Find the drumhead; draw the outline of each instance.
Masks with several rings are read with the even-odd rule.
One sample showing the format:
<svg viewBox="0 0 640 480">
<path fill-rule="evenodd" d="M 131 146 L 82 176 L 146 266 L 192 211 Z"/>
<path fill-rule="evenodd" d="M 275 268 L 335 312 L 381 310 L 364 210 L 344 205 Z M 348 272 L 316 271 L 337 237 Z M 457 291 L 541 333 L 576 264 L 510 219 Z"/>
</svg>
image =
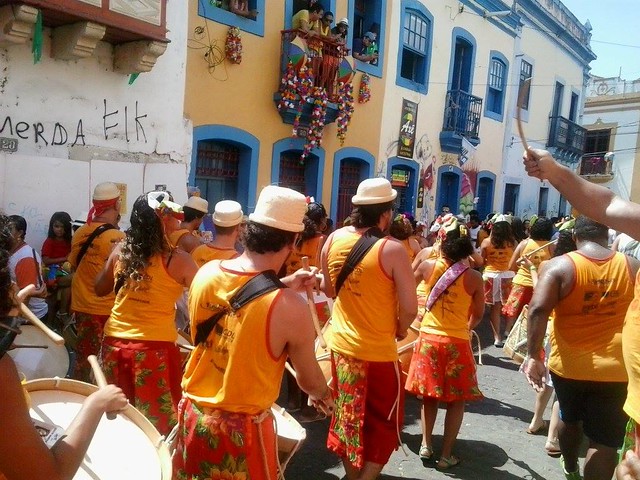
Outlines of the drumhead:
<svg viewBox="0 0 640 480">
<path fill-rule="evenodd" d="M 142 478 L 152 480 L 171 480 L 172 468 L 169 450 L 162 437 L 149 421 L 137 410 L 130 405 L 112 421 L 103 416 L 77 474 L 73 480 L 137 480 Z M 96 386 L 69 379 L 40 379 L 27 382 L 24 386 L 29 393 L 31 401 L 30 415 L 34 418 L 66 429 L 79 411 L 86 397 L 97 390 Z"/>
<path fill-rule="evenodd" d="M 67 348 L 63 345 L 57 345 L 37 327 L 32 325 L 24 325 L 20 327 L 22 333 L 17 336 L 14 342 L 19 345 L 46 345 L 47 348 L 17 348 L 9 351 L 8 353 L 13 359 L 17 367 L 18 371 L 25 375 L 27 380 L 32 380 L 40 378 L 64 377 L 68 375 L 70 370 L 70 356 Z"/>
</svg>

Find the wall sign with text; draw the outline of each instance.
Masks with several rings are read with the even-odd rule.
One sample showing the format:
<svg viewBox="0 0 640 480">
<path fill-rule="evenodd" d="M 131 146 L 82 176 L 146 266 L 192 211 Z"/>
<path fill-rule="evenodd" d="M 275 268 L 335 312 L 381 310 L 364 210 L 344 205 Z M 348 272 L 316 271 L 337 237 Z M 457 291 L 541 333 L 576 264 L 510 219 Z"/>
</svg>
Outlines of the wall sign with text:
<svg viewBox="0 0 640 480">
<path fill-rule="evenodd" d="M 400 129 L 399 133 L 398 150 L 397 155 L 400 157 L 408 158 L 412 159 L 414 154 L 415 138 L 417 116 L 418 104 L 407 99 L 403 99 Z"/>
</svg>

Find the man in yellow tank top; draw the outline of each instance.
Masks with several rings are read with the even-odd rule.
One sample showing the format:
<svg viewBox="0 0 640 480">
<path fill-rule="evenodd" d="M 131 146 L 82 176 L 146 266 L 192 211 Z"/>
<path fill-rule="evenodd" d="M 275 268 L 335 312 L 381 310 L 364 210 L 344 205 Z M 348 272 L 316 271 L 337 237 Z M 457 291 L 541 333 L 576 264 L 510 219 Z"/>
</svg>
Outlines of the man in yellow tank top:
<svg viewBox="0 0 640 480">
<path fill-rule="evenodd" d="M 307 393 L 314 404 L 326 414 L 333 410 L 333 400 L 315 356 L 314 342 L 315 334 L 310 312 L 305 301 L 296 291 L 316 282 L 314 273 L 301 271 L 281 280 L 292 288 L 279 288 L 256 298 L 234 312 L 228 303 L 239 289 L 261 272 L 279 270 L 294 246 L 297 234 L 303 229 L 302 219 L 306 210 L 305 196 L 287 188 L 268 186 L 261 191 L 254 213 L 250 215 L 242 236 L 245 249 L 242 255 L 233 259 L 209 262 L 198 271 L 190 288 L 189 307 L 192 336 L 203 335 L 207 338 L 197 344 L 188 361 L 182 383 L 183 397 L 179 405 L 179 424 L 176 453 L 173 458 L 174 478 L 245 478 L 253 480 L 270 480 L 276 478 L 277 462 L 276 439 L 270 407 L 277 398 L 287 356 L 291 359 L 300 388 Z M 211 329 L 203 330 L 205 323 L 223 308 L 229 309 Z"/>
<path fill-rule="evenodd" d="M 584 467 L 585 479 L 609 479 L 613 475 L 617 459 L 617 449 L 621 447 L 628 418 L 623 410 L 627 389 L 627 376 L 623 362 L 622 335 L 625 314 L 633 296 L 634 281 L 640 262 L 607 249 L 608 227 L 584 216 L 579 216 L 576 221 L 574 234 L 577 247 L 576 251 L 551 259 L 543 266 L 530 304 L 528 318 L 528 359 L 525 369 L 529 382 L 537 389 L 543 388 L 545 372 L 542 345 L 549 316 L 554 309 L 553 329 L 550 338 L 551 351 L 549 359 L 549 368 L 560 407 L 560 414 L 563 424 L 559 430 L 560 447 L 563 457 L 564 472 L 567 479 L 580 479 L 578 457 L 583 431 L 590 441 Z"/>
<path fill-rule="evenodd" d="M 402 427 L 404 391 L 400 386 L 400 382 L 396 338 L 406 336 L 408 328 L 416 316 L 417 304 L 414 279 L 408 254 L 400 242 L 390 237 L 384 237 L 376 242 L 347 277 L 337 295 L 333 310 L 332 323 L 333 331 L 328 342 L 332 352 L 333 385 L 337 392 L 336 409 L 329 432 L 327 446 L 342 458 L 348 479 L 368 480 L 376 478 L 398 445 L 399 433 Z M 360 238 L 371 229 L 387 230 L 392 220 L 392 207 L 397 194 L 387 179 L 375 178 L 362 181 L 352 201 L 351 225 L 333 232 L 325 242 L 321 260 L 327 295 L 335 297 L 334 287 L 349 253 Z"/>
<path fill-rule="evenodd" d="M 574 171 L 557 163 L 548 151 L 529 149 L 523 156 L 525 169 L 529 175 L 539 179 L 547 179 L 571 204 L 577 211 L 588 211 L 591 217 L 635 239 L 640 239 L 640 205 L 620 197 L 607 187 L 592 183 L 576 175 Z M 632 440 L 629 444 L 625 443 L 624 448 L 628 453 L 618 470 L 618 478 L 629 478 L 624 476 L 633 466 L 637 471 L 638 459 L 637 454 L 640 418 L 640 282 L 636 281 L 634 299 L 628 309 L 622 336 L 624 361 L 628 376 L 628 393 L 624 408 L 630 417 L 628 438 Z"/>
<path fill-rule="evenodd" d="M 217 259 L 229 259 L 238 256 L 235 246 L 238 237 L 240 225 L 243 219 L 243 213 L 240 203 L 230 200 L 224 200 L 216 203 L 212 217 L 213 222 L 215 226 L 215 237 L 212 242 L 200 245 L 193 250 L 191 254 L 199 268 L 209 261 Z"/>
<path fill-rule="evenodd" d="M 204 217 L 208 212 L 208 202 L 204 199 L 195 195 L 190 197 L 183 207 L 184 219 L 181 223 L 179 229 L 169 235 L 169 241 L 172 245 L 181 249 L 188 253 L 190 253 L 202 243 L 198 229 L 202 223 Z"/>
<path fill-rule="evenodd" d="M 72 239 L 72 248 L 68 259 L 75 272 L 72 281 L 72 296 L 71 307 L 75 317 L 75 327 L 77 331 L 77 343 L 75 349 L 78 357 L 72 378 L 90 383 L 90 367 L 87 361 L 88 355 L 98 355 L 100 351 L 104 326 L 111 312 L 115 299 L 114 293 L 99 298 L 94 289 L 95 279 L 106 263 L 116 244 L 124 238 L 124 233 L 117 228 L 120 217 L 120 191 L 113 182 L 102 182 L 95 187 L 92 198 L 92 206 L 86 223 L 75 232 Z M 79 253 L 92 234 L 103 225 L 115 227 L 104 231 L 94 238 L 83 257 L 79 259 Z"/>
</svg>

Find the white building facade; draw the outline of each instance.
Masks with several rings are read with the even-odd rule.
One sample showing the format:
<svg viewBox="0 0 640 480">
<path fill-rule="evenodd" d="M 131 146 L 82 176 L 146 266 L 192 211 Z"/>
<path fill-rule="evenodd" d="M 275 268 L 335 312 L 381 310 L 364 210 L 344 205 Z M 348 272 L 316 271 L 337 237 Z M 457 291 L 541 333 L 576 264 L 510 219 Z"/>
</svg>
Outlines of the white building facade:
<svg viewBox="0 0 640 480">
<path fill-rule="evenodd" d="M 181 2 L 150 0 L 144 9 L 131 7 L 127 2 L 111 2 L 110 10 L 92 6 L 95 2 L 84 0 L 59 0 L 43 2 L 25 0 L 0 8 L 0 19 L 5 33 L 0 35 L 0 209 L 6 213 L 25 216 L 28 224 L 27 241 L 38 249 L 46 236 L 51 213 L 65 210 L 74 218 L 89 209 L 93 187 L 104 180 L 118 183 L 126 199 L 121 225 L 127 225 L 132 205 L 138 195 L 157 186 L 165 186 L 174 193 L 177 201 L 185 201 L 187 166 L 191 150 L 191 127 L 183 115 L 187 26 L 187 7 Z M 33 51 L 41 38 L 41 56 L 36 64 Z M 74 14 L 67 15 L 69 5 L 75 8 Z M 38 17 L 43 26 L 39 33 Z"/>
</svg>

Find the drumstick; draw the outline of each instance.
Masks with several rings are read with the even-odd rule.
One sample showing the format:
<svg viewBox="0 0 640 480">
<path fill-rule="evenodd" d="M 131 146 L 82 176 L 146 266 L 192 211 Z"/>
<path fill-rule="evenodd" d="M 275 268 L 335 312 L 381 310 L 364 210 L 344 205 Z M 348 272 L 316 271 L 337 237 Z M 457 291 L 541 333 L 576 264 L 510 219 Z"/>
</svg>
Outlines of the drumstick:
<svg viewBox="0 0 640 480">
<path fill-rule="evenodd" d="M 530 252 L 526 253 L 528 254 L 523 255 L 528 258 L 531 255 L 553 244 L 556 244 L 558 240 L 559 239 L 555 239 Z"/>
<path fill-rule="evenodd" d="M 523 107 L 525 99 L 530 89 L 531 81 L 531 76 L 523 81 L 517 100 L 516 119 L 519 135 L 525 151 L 529 152 L 529 146 L 525 135 L 521 117 L 521 111 Z"/>
<path fill-rule="evenodd" d="M 286 362 L 285 363 L 285 369 L 291 374 L 293 378 L 297 380 L 297 374 L 293 368 L 289 363 L 288 361 Z"/>
<path fill-rule="evenodd" d="M 62 337 L 53 331 L 48 327 L 29 310 L 29 308 L 22 303 L 20 303 L 20 312 L 24 318 L 25 318 L 31 323 L 42 330 L 56 345 L 64 345 L 65 342 L 63 337 Z"/>
<path fill-rule="evenodd" d="M 322 332 L 319 321 L 313 297 L 313 288 L 310 286 L 306 287 L 307 301 L 311 314 L 314 325 L 319 341 L 321 347 L 325 349 L 328 348 Z M 310 271 L 309 258 L 308 256 L 304 256 L 300 259 L 304 270 Z"/>
<path fill-rule="evenodd" d="M 49 349 L 48 348 L 50 347 L 47 345 L 29 345 L 13 344 L 10 349 L 13 350 L 13 349 L 26 348 Z"/>
<path fill-rule="evenodd" d="M 93 374 L 95 378 L 96 383 L 99 388 L 105 388 L 108 384 L 104 373 L 101 368 L 95 355 L 88 355 L 87 359 L 92 369 Z M 107 412 L 107 417 L 110 421 L 114 419 L 118 416 L 116 412 Z"/>
</svg>

